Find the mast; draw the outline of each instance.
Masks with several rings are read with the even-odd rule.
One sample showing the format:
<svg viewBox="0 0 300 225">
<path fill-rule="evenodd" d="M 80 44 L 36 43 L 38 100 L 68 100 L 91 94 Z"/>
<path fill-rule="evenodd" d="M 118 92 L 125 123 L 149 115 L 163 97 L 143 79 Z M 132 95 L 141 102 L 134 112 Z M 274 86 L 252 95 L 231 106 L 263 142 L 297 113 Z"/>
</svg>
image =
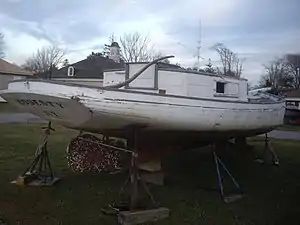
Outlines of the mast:
<svg viewBox="0 0 300 225">
<path fill-rule="evenodd" d="M 201 55 L 200 57 L 201 42 L 201 20 L 199 20 L 199 35 L 198 39 L 199 38 L 197 42 L 197 71 L 201 70 L 200 69 L 200 61 Z"/>
</svg>

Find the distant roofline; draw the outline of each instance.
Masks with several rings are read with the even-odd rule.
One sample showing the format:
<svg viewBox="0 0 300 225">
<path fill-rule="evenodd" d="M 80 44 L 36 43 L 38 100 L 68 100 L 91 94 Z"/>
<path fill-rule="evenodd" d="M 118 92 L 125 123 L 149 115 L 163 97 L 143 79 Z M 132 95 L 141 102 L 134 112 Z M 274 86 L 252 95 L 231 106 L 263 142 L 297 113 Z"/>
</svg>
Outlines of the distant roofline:
<svg viewBox="0 0 300 225">
<path fill-rule="evenodd" d="M 120 71 L 125 71 L 125 67 L 123 68 L 111 69 L 107 69 L 103 70 L 103 72 L 107 72 Z"/>
<path fill-rule="evenodd" d="M 226 75 L 220 74 L 209 73 L 203 72 L 192 70 L 188 70 L 180 68 L 176 69 L 178 68 L 159 68 L 159 70 L 170 71 L 175 72 L 179 72 L 190 73 L 202 75 L 209 76 L 211 76 L 223 78 L 227 78 L 231 79 L 240 80 L 249 81 L 245 78 L 239 78 Z"/>
<path fill-rule="evenodd" d="M 34 73 L 30 71 L 23 69 L 17 65 L 8 61 L 4 60 L 5 59 L 0 59 L 1 64 L 0 72 L 1 74 L 10 75 L 15 75 L 30 76 L 34 76 Z"/>
<path fill-rule="evenodd" d="M 93 81 L 103 81 L 103 78 L 70 78 L 72 77 L 59 78 L 53 77 L 55 78 L 51 78 L 51 80 L 66 81 L 88 81 L 86 82 Z"/>
<path fill-rule="evenodd" d="M 0 75 L 8 75 L 15 76 L 13 75 L 20 76 L 31 76 L 29 77 L 35 76 L 34 73 L 28 72 L 30 71 L 25 71 L 24 73 L 12 72 L 7 72 L 0 70 Z"/>
<path fill-rule="evenodd" d="M 86 58 L 81 60 L 80 60 L 76 62 L 70 64 L 66 66 L 64 66 L 52 72 L 55 73 L 59 73 L 63 70 L 69 68 L 71 66 L 75 68 L 75 70 L 77 65 L 75 64 L 78 64 L 84 61 L 88 60 L 92 60 L 93 59 Z M 96 55 L 95 56 L 95 57 L 99 57 L 100 59 L 100 57 L 107 60 L 112 61 L 113 63 L 122 65 L 124 63 L 119 62 L 121 63 L 118 63 L 111 59 L 107 57 Z M 119 68 L 121 69 L 113 69 L 101 70 L 104 72 L 108 70 L 121 70 L 124 68 Z M 47 72 L 46 72 L 47 74 L 49 73 Z"/>
</svg>

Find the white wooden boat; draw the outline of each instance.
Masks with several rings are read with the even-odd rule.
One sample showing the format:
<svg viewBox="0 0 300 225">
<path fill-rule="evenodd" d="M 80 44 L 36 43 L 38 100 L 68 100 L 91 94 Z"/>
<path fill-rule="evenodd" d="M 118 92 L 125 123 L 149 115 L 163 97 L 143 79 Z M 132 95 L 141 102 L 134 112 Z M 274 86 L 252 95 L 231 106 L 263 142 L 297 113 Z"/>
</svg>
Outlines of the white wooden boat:
<svg viewBox="0 0 300 225">
<path fill-rule="evenodd" d="M 285 111 L 285 103 L 283 99 L 264 93 L 257 92 L 247 93 L 247 80 L 174 68 L 161 64 L 156 64 L 158 60 L 150 64 L 140 63 L 127 63 L 125 70 L 105 71 L 103 87 L 93 87 L 46 80 L 30 80 L 14 81 L 9 84 L 8 89 L 0 92 L 1 96 L 9 103 L 46 120 L 57 122 L 66 127 L 79 130 L 101 133 L 118 137 L 129 137 L 131 128 L 138 127 L 140 143 L 154 144 L 195 145 L 217 139 L 226 139 L 236 137 L 246 137 L 264 133 L 282 125 Z"/>
</svg>

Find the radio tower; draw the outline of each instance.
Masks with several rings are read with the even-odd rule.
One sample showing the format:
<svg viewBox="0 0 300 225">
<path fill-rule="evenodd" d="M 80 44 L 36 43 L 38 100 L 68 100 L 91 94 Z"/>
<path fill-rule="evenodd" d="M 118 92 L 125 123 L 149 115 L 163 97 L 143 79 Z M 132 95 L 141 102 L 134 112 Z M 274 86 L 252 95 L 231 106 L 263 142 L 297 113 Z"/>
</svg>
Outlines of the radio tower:
<svg viewBox="0 0 300 225">
<path fill-rule="evenodd" d="M 201 70 L 200 69 L 200 61 L 201 55 L 200 57 L 201 42 L 201 20 L 199 20 L 199 38 L 197 42 L 197 71 Z"/>
</svg>

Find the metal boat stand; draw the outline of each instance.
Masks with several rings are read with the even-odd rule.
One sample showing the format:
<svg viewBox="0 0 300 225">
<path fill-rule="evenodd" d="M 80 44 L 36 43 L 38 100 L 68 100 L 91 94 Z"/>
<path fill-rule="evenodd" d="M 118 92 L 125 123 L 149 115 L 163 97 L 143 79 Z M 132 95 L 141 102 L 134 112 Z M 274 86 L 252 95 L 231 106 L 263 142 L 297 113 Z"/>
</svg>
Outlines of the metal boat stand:
<svg viewBox="0 0 300 225">
<path fill-rule="evenodd" d="M 55 131 L 51 126 L 51 122 L 49 122 L 47 127 L 43 127 L 43 134 L 42 134 L 40 142 L 35 153 L 35 157 L 23 174 L 16 179 L 16 180 L 11 182 L 18 185 L 39 186 L 51 186 L 59 180 L 59 178 L 55 177 L 54 178 L 54 173 L 52 169 L 47 148 L 48 138 L 51 133 L 51 131 Z"/>
<path fill-rule="evenodd" d="M 269 140 L 268 135 L 269 134 L 265 133 L 264 146 L 264 159 L 257 159 L 254 161 L 264 164 L 266 164 L 279 166 L 279 159 L 276 153 L 273 148 L 272 149 L 270 138 Z"/>
<path fill-rule="evenodd" d="M 123 225 L 136 224 L 157 221 L 169 217 L 169 209 L 163 207 L 159 207 L 153 196 L 150 191 L 145 181 L 141 178 L 139 170 L 137 161 L 138 157 L 137 142 L 137 133 L 135 129 L 134 134 L 133 143 L 133 149 L 131 152 L 131 161 L 129 171 L 129 175 L 124 184 L 121 188 L 118 195 L 118 199 L 114 203 L 109 205 L 107 208 L 103 208 L 102 211 L 106 214 L 117 214 L 118 218 L 118 223 Z M 150 208 L 144 205 L 140 201 L 140 188 L 141 186 L 150 199 L 152 205 Z M 125 199 L 125 202 L 120 202 L 121 196 L 124 192 L 126 187 L 129 187 L 129 201 Z M 131 150 L 123 149 L 128 152 Z"/>
<path fill-rule="evenodd" d="M 217 173 L 218 183 L 219 190 L 223 201 L 226 203 L 234 202 L 235 201 L 241 198 L 242 198 L 242 192 L 240 187 L 236 180 L 235 180 L 233 176 L 226 167 L 224 163 L 222 161 L 218 156 L 216 152 L 216 148 L 214 145 L 213 149 L 213 153 L 216 170 Z M 228 175 L 234 185 L 236 190 L 235 194 L 227 195 L 225 193 L 223 183 L 223 179 L 224 179 L 221 172 L 221 169 Z"/>
</svg>

